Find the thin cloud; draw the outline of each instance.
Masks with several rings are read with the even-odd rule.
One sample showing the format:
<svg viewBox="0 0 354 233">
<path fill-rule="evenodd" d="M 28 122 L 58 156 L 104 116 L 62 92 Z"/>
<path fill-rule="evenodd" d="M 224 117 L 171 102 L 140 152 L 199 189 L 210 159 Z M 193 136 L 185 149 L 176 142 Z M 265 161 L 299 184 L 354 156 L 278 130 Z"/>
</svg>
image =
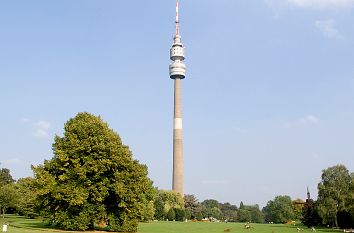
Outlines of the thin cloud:
<svg viewBox="0 0 354 233">
<path fill-rule="evenodd" d="M 50 122 L 46 121 L 37 121 L 39 122 L 35 123 L 36 129 L 33 135 L 38 138 L 48 138 L 49 136 L 49 135 L 48 131 L 51 126 Z"/>
<path fill-rule="evenodd" d="M 48 138 L 49 136 L 48 132 L 42 129 L 38 129 L 34 132 L 33 136 L 39 138 Z"/>
<path fill-rule="evenodd" d="M 40 128 L 43 129 L 49 129 L 51 125 L 50 122 L 44 121 L 40 121 L 35 124 L 35 125 Z"/>
<path fill-rule="evenodd" d="M 315 27 L 326 37 L 332 39 L 342 39 L 343 37 L 338 30 L 338 29 L 335 28 L 335 24 L 333 19 L 329 19 L 327 20 L 317 20 L 315 23 Z"/>
<path fill-rule="evenodd" d="M 353 8 L 354 6 L 354 0 L 284 0 L 290 4 L 295 5 L 295 6 L 303 8 L 323 9 L 340 9 Z"/>
<path fill-rule="evenodd" d="M 30 122 L 30 119 L 25 117 L 24 117 L 20 119 L 20 122 L 25 123 Z"/>
<path fill-rule="evenodd" d="M 277 18 L 279 17 L 282 10 L 288 5 L 287 1 L 281 0 L 264 0 L 264 3 L 272 10 L 273 14 L 274 17 Z"/>
<path fill-rule="evenodd" d="M 350 9 L 354 8 L 354 0 L 264 0 L 264 3 L 272 10 L 275 17 L 278 17 L 283 10 L 290 7 L 302 8 L 303 9 L 325 10 L 341 10 Z"/>
<path fill-rule="evenodd" d="M 305 117 L 298 120 L 298 123 L 301 124 L 318 124 L 320 121 L 318 117 L 311 115 L 309 115 Z"/>
<path fill-rule="evenodd" d="M 308 115 L 304 117 L 303 117 L 291 122 L 285 123 L 284 126 L 286 128 L 294 128 L 303 126 L 308 125 L 316 125 L 320 123 L 320 119 L 317 117 L 313 115 Z"/>
</svg>

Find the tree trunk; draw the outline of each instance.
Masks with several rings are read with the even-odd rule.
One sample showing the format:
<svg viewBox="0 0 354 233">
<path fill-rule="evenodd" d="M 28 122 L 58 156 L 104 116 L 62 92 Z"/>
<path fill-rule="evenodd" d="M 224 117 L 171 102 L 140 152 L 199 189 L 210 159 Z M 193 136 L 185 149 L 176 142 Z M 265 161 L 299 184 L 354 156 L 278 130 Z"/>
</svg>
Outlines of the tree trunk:
<svg viewBox="0 0 354 233">
<path fill-rule="evenodd" d="M 335 227 L 338 228 L 338 224 L 337 217 L 338 209 L 336 209 L 335 218 Z"/>
<path fill-rule="evenodd" d="M 92 219 L 89 225 L 89 230 L 94 230 L 94 222 Z"/>
</svg>

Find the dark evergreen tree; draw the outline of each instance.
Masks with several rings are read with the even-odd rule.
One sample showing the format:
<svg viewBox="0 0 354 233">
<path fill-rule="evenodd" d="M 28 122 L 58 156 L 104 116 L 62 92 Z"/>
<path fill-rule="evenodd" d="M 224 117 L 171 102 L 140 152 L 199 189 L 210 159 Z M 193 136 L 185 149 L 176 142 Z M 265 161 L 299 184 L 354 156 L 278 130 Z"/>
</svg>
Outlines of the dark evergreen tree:
<svg viewBox="0 0 354 233">
<path fill-rule="evenodd" d="M 243 209 L 244 208 L 244 204 L 241 200 L 240 204 L 239 209 Z"/>
<path fill-rule="evenodd" d="M 302 214 L 302 218 L 301 220 L 304 225 L 310 228 L 310 227 L 314 227 L 320 225 L 322 222 L 322 220 L 317 211 L 316 207 L 316 203 L 311 199 L 307 199 L 304 205 L 303 211 Z"/>
</svg>

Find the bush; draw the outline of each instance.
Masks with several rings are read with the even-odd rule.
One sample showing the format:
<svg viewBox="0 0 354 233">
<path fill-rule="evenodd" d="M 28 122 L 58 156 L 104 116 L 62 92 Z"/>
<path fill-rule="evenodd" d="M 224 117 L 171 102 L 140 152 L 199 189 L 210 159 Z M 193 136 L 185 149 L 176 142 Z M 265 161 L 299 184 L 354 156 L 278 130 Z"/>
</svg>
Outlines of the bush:
<svg viewBox="0 0 354 233">
<path fill-rule="evenodd" d="M 167 214 L 166 218 L 170 221 L 174 221 L 176 219 L 176 215 L 174 210 L 172 207 L 167 213 Z"/>
<path fill-rule="evenodd" d="M 175 220 L 178 221 L 185 221 L 186 217 L 186 214 L 184 209 L 180 209 L 176 208 L 175 210 L 174 208 L 175 214 Z"/>
</svg>

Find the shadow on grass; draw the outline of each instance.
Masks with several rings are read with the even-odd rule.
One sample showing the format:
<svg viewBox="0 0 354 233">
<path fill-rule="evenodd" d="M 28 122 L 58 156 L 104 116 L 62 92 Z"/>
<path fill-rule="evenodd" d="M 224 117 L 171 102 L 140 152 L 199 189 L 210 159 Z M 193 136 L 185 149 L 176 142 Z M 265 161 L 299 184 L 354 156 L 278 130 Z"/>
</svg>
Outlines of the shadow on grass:
<svg viewBox="0 0 354 233">
<path fill-rule="evenodd" d="M 30 229 L 34 230 L 43 231 L 49 230 L 55 232 L 74 232 L 72 231 L 65 230 L 52 224 L 49 224 L 49 222 L 42 219 L 32 219 L 21 216 L 15 215 L 9 215 L 4 219 L 0 219 L 0 222 L 1 226 L 4 222 L 8 223 L 14 227 L 19 228 Z M 103 229 L 98 227 L 95 227 L 95 232 L 108 232 L 112 230 L 107 227 Z M 80 231 L 75 231 L 78 232 L 82 232 Z M 88 232 L 92 232 L 90 231 L 85 231 Z"/>
</svg>

